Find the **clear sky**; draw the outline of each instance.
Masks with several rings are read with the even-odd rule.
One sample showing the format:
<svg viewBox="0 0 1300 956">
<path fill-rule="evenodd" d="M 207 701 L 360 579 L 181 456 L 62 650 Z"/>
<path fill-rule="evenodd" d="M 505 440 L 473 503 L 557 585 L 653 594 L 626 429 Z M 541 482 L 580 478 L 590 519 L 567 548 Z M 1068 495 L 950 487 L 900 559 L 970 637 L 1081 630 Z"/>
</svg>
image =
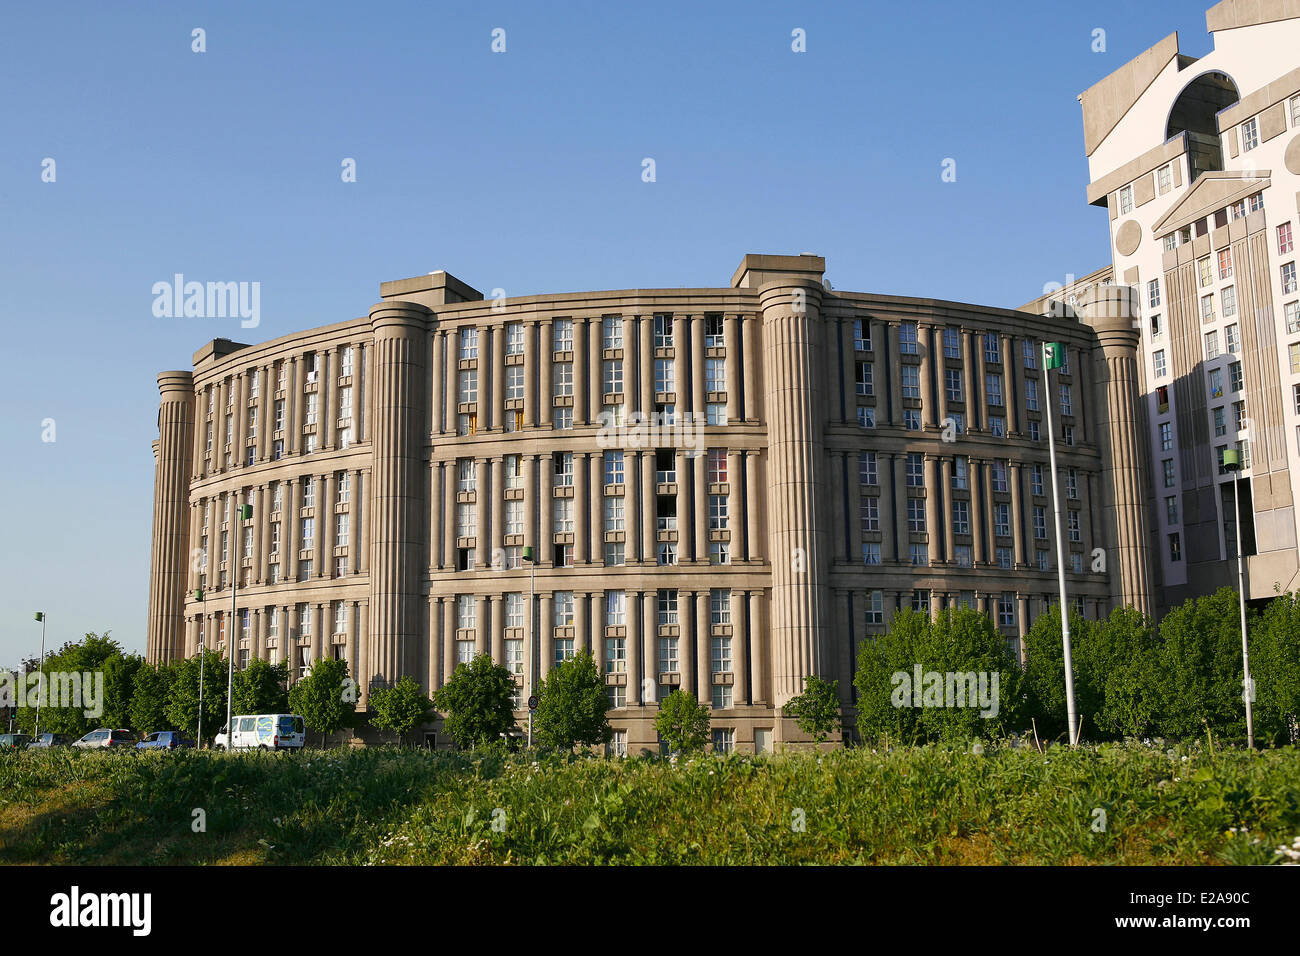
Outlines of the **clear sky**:
<svg viewBox="0 0 1300 956">
<path fill-rule="evenodd" d="M 478 289 L 512 295 L 637 287 L 725 286 L 745 252 L 824 254 L 834 287 L 1017 307 L 1069 273 L 1084 275 L 1108 261 L 1105 212 L 1088 206 L 1078 93 L 1176 29 L 1189 54 L 1208 53 L 1203 1 L 803 3 L 746 2 L 568 3 L 46 3 L 8 3 L 0 30 L 0 472 L 4 519 L 0 557 L 0 665 L 39 649 L 38 608 L 49 613 L 49 646 L 105 629 L 140 653 L 145 644 L 158 371 L 191 367 L 193 352 L 216 336 L 251 342 L 366 314 L 382 281 L 445 269 Z M 260 282 L 260 326 L 244 329 L 237 318 L 155 318 L 152 287 L 178 273 L 194 280 Z M 206 53 L 192 52 L 194 28 L 206 30 Z M 356 160 L 356 183 L 342 182 L 342 162 Z M 791 51 L 794 29 L 806 31 L 806 53 Z M 946 158 L 956 160 L 956 182 L 940 181 Z M 505 53 L 491 51 L 493 29 L 505 30 Z M 655 160 L 656 182 L 641 181 L 644 158 Z M 1106 52 L 1092 52 L 1094 29 L 1106 30 Z M 41 181 L 45 159 L 54 159 L 54 182 Z"/>
</svg>

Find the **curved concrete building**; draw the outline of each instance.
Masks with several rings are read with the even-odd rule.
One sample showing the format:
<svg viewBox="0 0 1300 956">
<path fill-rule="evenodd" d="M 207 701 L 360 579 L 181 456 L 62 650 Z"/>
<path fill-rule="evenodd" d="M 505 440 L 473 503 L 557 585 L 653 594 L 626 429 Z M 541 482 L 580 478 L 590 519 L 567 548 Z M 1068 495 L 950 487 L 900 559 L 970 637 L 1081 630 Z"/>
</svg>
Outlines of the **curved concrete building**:
<svg viewBox="0 0 1300 956">
<path fill-rule="evenodd" d="M 201 644 L 233 648 L 237 659 L 288 660 L 295 676 L 321 656 L 344 657 L 365 691 L 408 674 L 432 689 L 472 657 L 486 652 L 518 675 L 521 697 L 557 663 L 588 647 L 606 676 L 616 747 L 635 752 L 658 745 L 652 723 L 659 697 L 679 686 L 711 705 L 716 746 L 758 750 L 805 740 L 779 709 L 814 674 L 836 680 L 851 714 L 856 644 L 883 630 L 896 608 L 965 604 L 985 610 L 1014 645 L 1057 593 L 1046 415 L 1055 416 L 1070 596 L 1092 618 L 1121 602 L 1150 606 L 1144 463 L 1136 414 L 1137 337 L 1119 326 L 924 299 L 831 291 L 820 256 L 748 255 L 726 288 L 633 290 L 545 295 L 493 302 L 445 272 L 385 283 L 369 316 L 251 346 L 217 339 L 194 355 L 193 372 L 162 375 L 148 656 L 154 662 L 194 653 Z M 1043 340 L 1065 343 L 1068 361 L 1047 387 L 1038 357 Z M 239 577 L 235 617 L 230 621 L 231 579 Z"/>
</svg>

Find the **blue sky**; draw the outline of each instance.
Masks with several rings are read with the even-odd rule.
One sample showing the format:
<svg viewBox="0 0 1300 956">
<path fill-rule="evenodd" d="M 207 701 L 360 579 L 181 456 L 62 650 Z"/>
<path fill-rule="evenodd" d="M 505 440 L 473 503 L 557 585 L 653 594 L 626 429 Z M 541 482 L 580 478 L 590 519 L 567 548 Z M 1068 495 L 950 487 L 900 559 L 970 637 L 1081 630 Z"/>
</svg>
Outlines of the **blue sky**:
<svg viewBox="0 0 1300 956">
<path fill-rule="evenodd" d="M 1107 260 L 1105 213 L 1085 204 L 1086 172 L 1078 93 L 1175 29 L 1187 54 L 1209 51 L 1202 2 L 1130 4 L 1110 0 L 1088 3 L 416 3 L 43 3 L 10 5 L 0 37 L 0 305 L 4 374 L 0 376 L 0 483 L 6 519 L 0 558 L 0 665 L 38 650 L 37 608 L 50 614 L 49 646 L 104 629 L 142 653 L 145 641 L 158 371 L 189 367 L 193 351 L 215 336 L 253 342 L 367 313 L 381 281 L 445 269 L 477 288 L 511 295 L 633 287 L 724 286 L 745 252 L 821 253 L 835 287 L 1014 307 L 1040 294 L 1045 283 L 1092 271 Z M 190 279 L 261 283 L 261 326 L 242 330 L 237 319 L 154 318 L 152 286 L 180 272 Z M 206 30 L 206 53 L 191 52 L 193 28 Z M 956 159 L 956 182 L 940 181 L 943 159 Z M 356 160 L 357 182 L 341 182 L 343 159 Z M 793 29 L 806 30 L 806 53 L 791 52 Z M 656 183 L 641 181 L 644 157 L 656 160 Z M 506 53 L 491 52 L 491 32 L 505 29 Z M 1091 51 L 1095 28 L 1106 30 L 1106 53 Z M 44 159 L 55 160 L 55 182 L 41 182 Z M 55 419 L 55 442 L 42 442 L 43 420 Z"/>
</svg>

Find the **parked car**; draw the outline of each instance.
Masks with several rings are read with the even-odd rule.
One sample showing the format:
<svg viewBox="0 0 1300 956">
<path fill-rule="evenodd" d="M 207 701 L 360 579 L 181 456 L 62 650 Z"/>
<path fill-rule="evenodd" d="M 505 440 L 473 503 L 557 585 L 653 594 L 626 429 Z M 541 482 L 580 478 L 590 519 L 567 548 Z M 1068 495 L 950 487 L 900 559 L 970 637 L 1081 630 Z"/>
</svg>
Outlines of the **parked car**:
<svg viewBox="0 0 1300 956">
<path fill-rule="evenodd" d="M 74 748 L 81 749 L 92 749 L 133 748 L 137 738 L 128 730 L 100 728 L 92 731 L 70 745 Z"/>
<path fill-rule="evenodd" d="M 303 716 L 290 714 L 237 716 L 233 718 L 234 727 L 233 742 L 231 742 L 227 727 L 223 726 L 214 739 L 214 748 L 220 750 L 233 749 L 301 750 L 305 742 L 305 722 Z"/>
<path fill-rule="evenodd" d="M 25 749 L 30 745 L 31 737 L 27 735 L 19 733 L 7 733 L 5 734 L 0 734 L 0 750 L 9 749 L 13 749 L 20 750 Z"/>
<path fill-rule="evenodd" d="M 32 749 L 47 749 L 70 746 L 75 739 L 70 735 L 53 733 L 42 733 L 35 738 L 28 746 Z"/>
<path fill-rule="evenodd" d="M 170 750 L 185 748 L 193 748 L 195 745 L 193 741 L 183 736 L 180 732 L 172 731 L 164 731 L 150 734 L 136 744 L 135 749 L 140 750 L 165 749 Z"/>
</svg>

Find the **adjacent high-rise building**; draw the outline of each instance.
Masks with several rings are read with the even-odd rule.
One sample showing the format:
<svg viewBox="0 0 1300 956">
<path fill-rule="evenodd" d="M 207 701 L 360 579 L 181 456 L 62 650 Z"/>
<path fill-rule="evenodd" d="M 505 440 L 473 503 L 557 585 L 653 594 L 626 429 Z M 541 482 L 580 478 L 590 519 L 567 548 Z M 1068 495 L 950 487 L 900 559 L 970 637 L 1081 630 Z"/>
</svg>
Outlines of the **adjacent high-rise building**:
<svg viewBox="0 0 1300 956">
<path fill-rule="evenodd" d="M 750 750 L 806 740 L 780 710 L 812 674 L 835 680 L 851 716 L 856 645 L 885 628 L 896 609 L 965 605 L 985 611 L 1013 648 L 1057 594 L 1055 529 L 1047 445 L 1049 415 L 1058 446 L 1066 575 L 1073 603 L 1090 618 L 1123 603 L 1152 608 L 1138 313 L 1126 290 L 1105 284 L 1080 296 L 1079 318 L 830 289 L 820 256 L 746 255 L 727 287 L 586 292 L 491 300 L 444 272 L 386 283 L 368 316 L 251 346 L 218 339 L 194 354 L 193 369 L 162 374 L 148 655 L 153 662 L 193 654 L 202 645 L 227 649 L 241 666 L 254 656 L 289 663 L 295 678 L 324 655 L 344 658 L 364 691 L 410 674 L 429 690 L 444 683 L 458 665 L 486 653 L 517 675 L 521 720 L 529 688 L 577 651 L 590 650 L 605 677 L 616 749 L 654 748 L 657 701 L 679 687 L 711 706 L 716 747 Z M 1044 372 L 1042 342 L 1064 343 L 1064 367 Z"/>
<path fill-rule="evenodd" d="M 1057 302 L 1112 281 L 1131 288 L 1138 307 L 1132 331 L 1140 336 L 1137 374 L 1142 452 L 1153 464 L 1141 490 L 1148 500 L 1146 530 L 1161 609 L 1224 585 L 1236 586 L 1233 474 L 1222 467 L 1225 449 L 1238 449 L 1245 464 L 1237 479 L 1249 598 L 1267 598 L 1300 585 L 1296 500 L 1300 479 L 1300 298 L 1297 283 L 1296 231 L 1300 228 L 1300 4 L 1290 0 L 1224 0 L 1206 13 L 1214 49 L 1198 59 L 1181 53 L 1177 34 L 1172 34 L 1080 95 L 1090 176 L 1087 200 L 1109 211 L 1112 266 L 1049 297 Z M 1040 300 L 1023 308 L 1048 312 Z"/>
</svg>

